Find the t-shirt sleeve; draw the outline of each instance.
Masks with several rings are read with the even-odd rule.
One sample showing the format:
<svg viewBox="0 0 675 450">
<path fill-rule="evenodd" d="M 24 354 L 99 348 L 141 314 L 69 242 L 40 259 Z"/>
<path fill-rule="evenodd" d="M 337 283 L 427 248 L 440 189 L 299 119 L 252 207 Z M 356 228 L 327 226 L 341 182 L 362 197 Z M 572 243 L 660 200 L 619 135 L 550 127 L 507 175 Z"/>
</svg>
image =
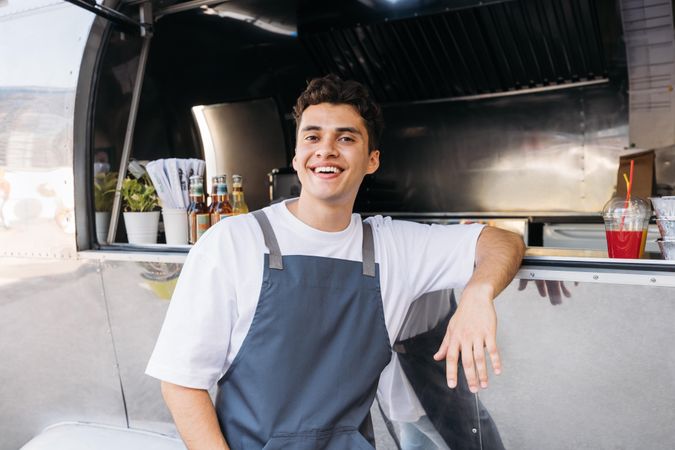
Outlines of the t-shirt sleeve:
<svg viewBox="0 0 675 450">
<path fill-rule="evenodd" d="M 394 220 L 387 224 L 388 219 L 384 219 L 385 233 L 379 233 L 383 239 L 393 241 L 386 244 L 386 256 L 393 272 L 388 274 L 406 283 L 406 296 L 411 302 L 423 294 L 445 289 L 462 288 L 469 280 L 474 270 L 476 244 L 484 225 L 478 224 L 444 225 L 429 225 L 412 222 Z M 390 232 L 385 232 L 388 227 Z"/>
<path fill-rule="evenodd" d="M 237 314 L 235 290 L 232 283 L 228 278 L 228 270 L 208 251 L 207 246 L 198 244 L 189 253 L 181 272 L 162 327 L 152 355 L 146 369 L 146 374 L 164 381 L 187 387 L 199 389 L 209 389 L 221 377 L 224 368 L 232 329 Z M 204 235 L 200 240 L 208 237 Z"/>
</svg>

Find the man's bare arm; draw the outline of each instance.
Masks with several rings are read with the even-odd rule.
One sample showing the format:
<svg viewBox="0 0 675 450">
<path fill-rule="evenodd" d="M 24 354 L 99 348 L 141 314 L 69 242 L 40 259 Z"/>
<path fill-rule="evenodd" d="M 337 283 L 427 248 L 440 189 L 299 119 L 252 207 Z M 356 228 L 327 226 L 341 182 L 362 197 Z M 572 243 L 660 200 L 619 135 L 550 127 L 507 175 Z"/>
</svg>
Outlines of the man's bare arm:
<svg viewBox="0 0 675 450">
<path fill-rule="evenodd" d="M 460 353 L 463 366 L 471 392 L 477 392 L 479 383 L 482 388 L 486 388 L 488 383 L 487 366 L 485 355 L 487 349 L 495 374 L 501 373 L 501 362 L 496 342 L 497 319 L 493 303 L 494 298 L 509 284 L 519 269 L 525 250 L 525 246 L 521 237 L 517 234 L 491 227 L 485 227 L 481 233 L 476 246 L 476 264 L 474 272 L 463 292 L 457 310 L 451 319 L 444 339 L 438 351 L 433 357 L 437 360 L 446 359 L 446 374 L 449 387 L 454 388 L 457 383 L 457 370 Z"/>
<path fill-rule="evenodd" d="M 189 450 L 230 450 L 219 426 L 214 406 L 207 390 L 189 388 L 162 381 L 161 386 L 163 396 L 181 436 Z"/>
</svg>

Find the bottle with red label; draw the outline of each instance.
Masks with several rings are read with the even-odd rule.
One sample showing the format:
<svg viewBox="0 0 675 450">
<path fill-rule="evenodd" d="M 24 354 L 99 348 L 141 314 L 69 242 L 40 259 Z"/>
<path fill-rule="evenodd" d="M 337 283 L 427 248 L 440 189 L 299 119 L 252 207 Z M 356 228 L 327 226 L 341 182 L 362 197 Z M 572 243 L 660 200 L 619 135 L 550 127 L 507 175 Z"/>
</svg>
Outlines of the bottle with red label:
<svg viewBox="0 0 675 450">
<path fill-rule="evenodd" d="M 189 238 L 189 244 L 195 244 L 198 240 L 210 226 L 210 218 L 209 209 L 206 203 L 202 176 L 190 176 L 190 204 L 188 208 Z"/>
</svg>

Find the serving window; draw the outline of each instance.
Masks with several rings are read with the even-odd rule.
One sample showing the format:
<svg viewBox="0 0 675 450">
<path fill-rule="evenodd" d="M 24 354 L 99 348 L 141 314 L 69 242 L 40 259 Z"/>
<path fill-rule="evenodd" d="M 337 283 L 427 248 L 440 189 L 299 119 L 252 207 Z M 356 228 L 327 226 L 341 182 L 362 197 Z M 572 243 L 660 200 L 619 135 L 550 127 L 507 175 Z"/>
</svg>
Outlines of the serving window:
<svg viewBox="0 0 675 450">
<path fill-rule="evenodd" d="M 163 160 L 169 181 L 174 174 L 187 197 L 188 176 L 198 174 L 203 176 L 205 194 L 209 197 L 216 194 L 215 176 L 226 176 L 230 203 L 234 175 L 241 175 L 249 209 L 257 209 L 270 203 L 270 173 L 275 169 L 283 171 L 289 164 L 293 146 L 294 124 L 290 112 L 295 98 L 315 69 L 307 59 L 295 35 L 287 29 L 268 29 L 247 21 L 206 13 L 202 7 L 166 16 L 154 24 L 154 32 L 151 38 L 115 29 L 109 32 L 95 77 L 94 99 L 88 157 L 91 162 L 91 220 L 100 227 L 96 234 L 92 233 L 92 247 L 132 249 L 122 212 L 138 208 L 146 195 L 145 209 L 158 212 L 162 206 L 151 204 L 149 190 L 142 187 L 153 179 L 141 173 L 153 161 Z M 106 215 L 114 215 L 114 199 L 121 167 L 125 164 L 124 151 L 133 103 L 134 88 L 143 56 L 144 39 L 150 41 L 127 164 L 121 194 L 140 196 L 141 200 L 134 202 L 121 198 L 117 226 L 106 225 Z M 160 219 L 156 244 L 141 244 L 134 247 L 166 249 L 166 236 Z M 203 171 L 195 171 L 195 160 L 202 161 Z M 106 228 L 115 232 L 108 240 Z M 149 183 L 158 191 L 164 187 Z"/>
</svg>

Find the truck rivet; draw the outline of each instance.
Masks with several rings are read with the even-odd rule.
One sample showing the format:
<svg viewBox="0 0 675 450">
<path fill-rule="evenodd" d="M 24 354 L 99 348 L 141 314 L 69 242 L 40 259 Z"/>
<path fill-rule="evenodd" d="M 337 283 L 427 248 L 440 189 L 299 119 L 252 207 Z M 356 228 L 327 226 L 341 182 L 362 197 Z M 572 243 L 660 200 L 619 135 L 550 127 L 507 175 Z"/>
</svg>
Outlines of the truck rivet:
<svg viewBox="0 0 675 450">
<path fill-rule="evenodd" d="M 530 272 L 529 274 L 530 278 L 534 278 L 535 277 L 535 273 L 534 272 Z"/>
<path fill-rule="evenodd" d="M 650 282 L 655 283 L 656 282 L 656 278 L 652 278 L 651 277 Z"/>
<path fill-rule="evenodd" d="M 472 433 L 475 434 L 476 434 L 478 430 L 476 428 L 472 428 Z"/>
<path fill-rule="evenodd" d="M 599 276 L 598 275 L 594 275 L 593 278 L 594 280 L 598 280 L 599 278 Z"/>
</svg>

